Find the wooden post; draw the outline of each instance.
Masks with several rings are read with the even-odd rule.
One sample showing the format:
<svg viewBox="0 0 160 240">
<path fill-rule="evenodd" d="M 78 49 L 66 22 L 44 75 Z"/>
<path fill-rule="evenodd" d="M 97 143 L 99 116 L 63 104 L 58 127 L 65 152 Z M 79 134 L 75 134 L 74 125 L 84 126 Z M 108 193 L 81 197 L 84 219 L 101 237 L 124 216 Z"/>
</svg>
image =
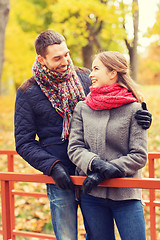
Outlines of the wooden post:
<svg viewBox="0 0 160 240">
<path fill-rule="evenodd" d="M 2 210 L 2 223 L 3 229 L 2 227 L 3 236 L 3 240 L 6 240 L 11 239 L 11 219 L 10 212 L 11 214 L 10 207 L 10 200 L 9 185 L 9 181 L 3 181 L 2 179 L 1 184 L 1 194 Z"/>
</svg>

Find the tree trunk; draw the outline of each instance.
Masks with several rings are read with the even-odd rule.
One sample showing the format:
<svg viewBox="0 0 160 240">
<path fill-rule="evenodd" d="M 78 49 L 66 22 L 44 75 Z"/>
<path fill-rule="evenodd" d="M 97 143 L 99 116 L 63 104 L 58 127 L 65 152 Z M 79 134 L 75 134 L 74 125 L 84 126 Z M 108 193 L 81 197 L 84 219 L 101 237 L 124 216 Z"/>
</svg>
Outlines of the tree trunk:
<svg viewBox="0 0 160 240">
<path fill-rule="evenodd" d="M 2 93 L 1 84 L 2 71 L 4 59 L 4 54 L 5 38 L 5 34 L 6 26 L 8 21 L 9 11 L 10 9 L 9 0 L 0 0 L 0 94 Z"/>
<path fill-rule="evenodd" d="M 139 11 L 138 0 L 133 0 L 132 7 L 133 5 L 133 10 L 132 8 L 133 14 L 133 22 L 134 32 L 134 36 L 132 44 L 132 46 L 129 51 L 130 59 L 131 75 L 131 76 L 133 79 L 133 80 L 137 81 L 137 77 L 138 61 L 137 49 L 138 41 L 138 34 L 139 18 Z"/>
<path fill-rule="evenodd" d="M 132 48 L 130 52 L 130 64 L 131 76 L 133 80 L 137 81 L 137 77 L 138 65 L 137 48 L 138 47 L 132 47 Z"/>
<path fill-rule="evenodd" d="M 91 70 L 92 64 L 93 48 L 93 41 L 89 41 L 87 45 L 82 48 L 83 65 L 85 67 Z"/>
</svg>

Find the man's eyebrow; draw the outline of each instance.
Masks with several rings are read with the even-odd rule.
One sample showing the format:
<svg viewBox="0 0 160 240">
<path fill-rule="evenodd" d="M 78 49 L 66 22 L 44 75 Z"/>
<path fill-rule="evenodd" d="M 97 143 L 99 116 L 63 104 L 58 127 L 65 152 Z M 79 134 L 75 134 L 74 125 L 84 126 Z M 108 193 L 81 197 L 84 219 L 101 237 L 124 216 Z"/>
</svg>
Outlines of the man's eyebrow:
<svg viewBox="0 0 160 240">
<path fill-rule="evenodd" d="M 63 55 L 59 55 L 60 56 L 54 56 L 53 59 L 58 58 L 59 58 Z M 71 51 L 69 49 L 64 55 L 65 55 Z"/>
<path fill-rule="evenodd" d="M 54 56 L 53 59 L 62 57 L 60 56 Z"/>
</svg>

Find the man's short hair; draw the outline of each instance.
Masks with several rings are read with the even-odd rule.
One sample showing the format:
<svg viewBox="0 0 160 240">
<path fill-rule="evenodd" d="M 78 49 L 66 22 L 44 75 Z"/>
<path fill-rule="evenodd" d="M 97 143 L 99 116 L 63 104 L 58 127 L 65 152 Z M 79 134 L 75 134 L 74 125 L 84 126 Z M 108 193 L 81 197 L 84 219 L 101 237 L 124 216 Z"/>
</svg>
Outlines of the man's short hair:
<svg viewBox="0 0 160 240">
<path fill-rule="evenodd" d="M 51 30 L 47 30 L 43 32 L 38 35 L 35 40 L 35 46 L 36 52 L 39 56 L 40 55 L 45 58 L 47 53 L 47 47 L 50 45 L 57 44 L 61 44 L 64 40 L 65 42 L 65 38 L 59 33 L 55 31 Z"/>
</svg>

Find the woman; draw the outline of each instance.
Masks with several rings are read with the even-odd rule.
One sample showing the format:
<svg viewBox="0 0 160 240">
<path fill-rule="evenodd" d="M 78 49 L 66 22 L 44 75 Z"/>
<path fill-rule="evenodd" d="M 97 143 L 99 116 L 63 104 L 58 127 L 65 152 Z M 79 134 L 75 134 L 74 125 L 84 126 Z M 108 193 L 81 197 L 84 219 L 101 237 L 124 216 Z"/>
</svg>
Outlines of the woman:
<svg viewBox="0 0 160 240">
<path fill-rule="evenodd" d="M 109 188 L 97 187 L 97 185 L 105 179 L 120 177 L 130 177 L 141 178 L 142 169 L 145 165 L 147 160 L 147 131 L 141 128 L 137 123 L 135 119 L 135 114 L 137 110 L 141 109 L 142 97 L 137 90 L 133 81 L 128 74 L 128 70 L 127 61 L 121 53 L 112 51 L 106 51 L 98 54 L 94 59 L 90 76 L 92 83 L 89 93 L 85 101 L 82 101 L 77 104 L 72 119 L 70 137 L 68 149 L 69 158 L 77 167 L 77 175 L 88 175 L 83 184 L 83 191 L 81 195 L 82 212 L 87 221 L 93 240 L 115 240 L 114 225 L 114 220 L 122 240 L 145 240 L 145 226 L 142 203 L 142 198 L 141 189 L 125 188 Z"/>
</svg>

